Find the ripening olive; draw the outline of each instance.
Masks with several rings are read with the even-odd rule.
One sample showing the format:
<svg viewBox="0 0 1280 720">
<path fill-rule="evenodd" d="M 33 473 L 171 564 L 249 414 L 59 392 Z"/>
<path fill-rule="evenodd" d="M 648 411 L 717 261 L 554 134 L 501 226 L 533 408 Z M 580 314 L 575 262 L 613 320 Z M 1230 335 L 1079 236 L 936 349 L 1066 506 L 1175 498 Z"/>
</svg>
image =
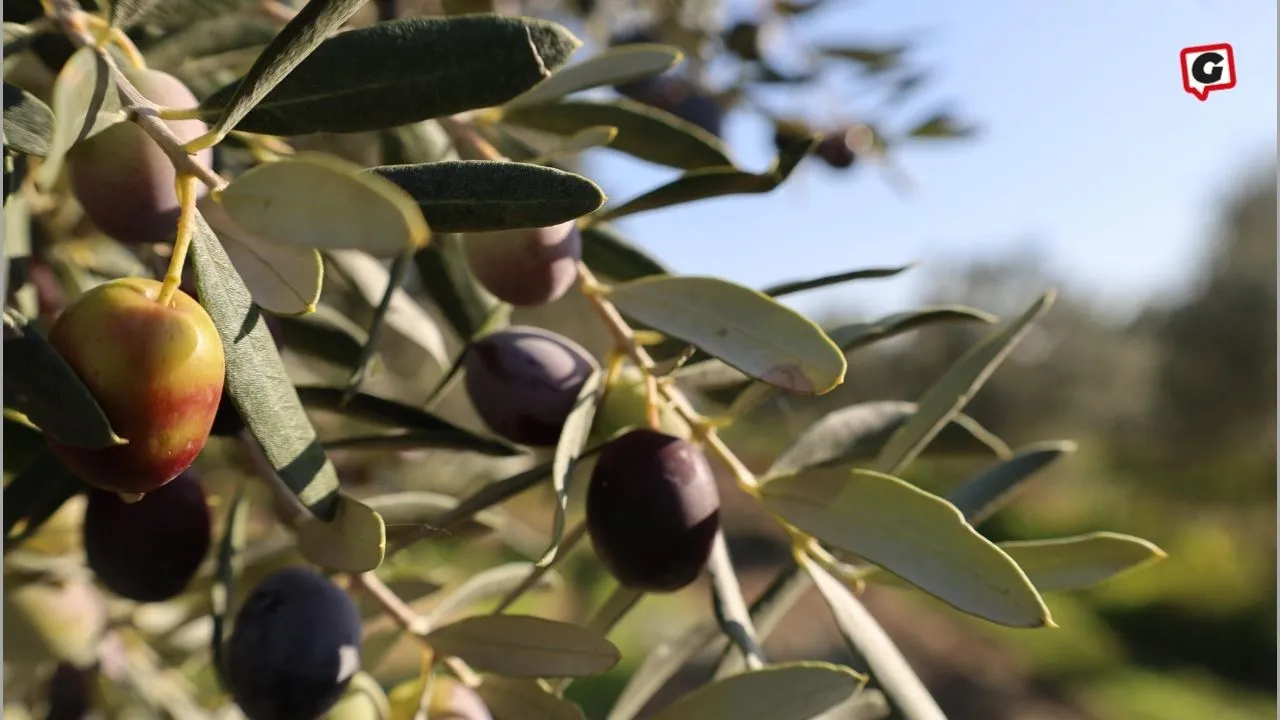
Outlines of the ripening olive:
<svg viewBox="0 0 1280 720">
<path fill-rule="evenodd" d="M 360 613 L 348 595 L 322 575 L 302 568 L 292 567 L 277 571 L 257 585 L 239 610 L 226 652 L 226 677 L 232 697 L 249 720 L 316 720 L 333 707 L 345 692 L 353 676 L 360 670 L 362 629 Z"/>
<path fill-rule="evenodd" d="M 66 156 L 72 189 L 90 220 L 104 233 L 121 242 L 143 244 L 173 241 L 180 207 L 176 193 L 176 172 L 172 160 L 138 123 L 126 121 L 118 123 L 75 145 Z M 197 99 L 180 80 L 163 72 L 149 70 L 131 71 L 135 85 L 146 98 L 163 107 L 188 108 L 198 105 Z M 178 140 L 190 141 L 204 134 L 208 128 L 200 119 L 165 121 Z M 212 162 L 212 151 L 207 149 L 196 154 L 196 159 L 207 166 Z M 197 193 L 202 196 L 208 189 L 202 184 L 197 184 Z"/>
<path fill-rule="evenodd" d="M 695 581 L 708 560 L 717 530 L 720 502 L 713 472 L 702 450 L 688 441 L 649 429 L 636 429 L 615 439 L 600 451 L 588 488 L 586 502 L 586 523 L 598 558 L 621 585 L 649 592 L 673 592 Z"/>
<path fill-rule="evenodd" d="M 211 543 L 211 519 L 204 490 L 191 471 L 187 471 L 162 487 L 147 493 L 137 502 L 125 502 L 115 493 L 97 489 L 90 490 L 83 523 L 83 541 L 88 565 L 102 584 L 119 596 L 140 602 L 157 602 L 175 597 L 187 587 L 205 558 Z"/>
<path fill-rule="evenodd" d="M 463 243 L 468 264 L 475 278 L 494 296 L 514 306 L 525 307 L 544 305 L 561 298 L 577 278 L 577 262 L 581 255 L 581 236 L 575 220 L 549 227 L 467 234 Z"/>
<path fill-rule="evenodd" d="M 478 415 L 494 433 L 513 442 L 536 447 L 554 446 L 583 386 L 597 365 L 585 349 L 567 337 L 537 327 L 517 326 L 491 333 L 476 341 L 467 351 L 464 361 L 466 391 Z"/>
</svg>

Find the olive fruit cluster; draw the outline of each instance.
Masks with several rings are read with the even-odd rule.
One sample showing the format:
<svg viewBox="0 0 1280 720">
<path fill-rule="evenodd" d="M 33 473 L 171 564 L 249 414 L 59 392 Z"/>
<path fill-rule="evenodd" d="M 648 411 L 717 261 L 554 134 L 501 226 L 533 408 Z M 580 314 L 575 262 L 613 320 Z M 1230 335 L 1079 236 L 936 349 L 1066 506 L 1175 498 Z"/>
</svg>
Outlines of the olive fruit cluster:
<svg viewBox="0 0 1280 720">
<path fill-rule="evenodd" d="M 170 157 L 137 123 L 119 122 L 75 145 L 67 155 L 67 166 L 72 190 L 90 220 L 105 234 L 125 244 L 146 244 L 173 241 L 179 209 L 176 191 L 176 171 Z M 131 71 L 133 83 L 144 96 L 161 107 L 187 108 L 198 105 L 197 99 L 177 78 L 153 69 Z M 186 142 L 203 135 L 208 128 L 201 120 L 165 121 L 178 140 Z M 195 159 L 207 166 L 212 162 L 212 149 L 198 152 Z M 197 192 L 202 194 L 208 190 L 199 184 Z"/>
<path fill-rule="evenodd" d="M 706 454 L 695 444 L 674 434 L 646 428 L 625 430 L 644 423 L 647 408 L 642 373 L 625 373 L 610 388 L 596 416 L 592 437 L 609 440 L 598 455 L 588 488 L 585 514 L 588 530 L 600 560 L 622 585 L 653 592 L 672 592 L 688 585 L 697 579 L 709 556 L 719 525 L 719 494 Z M 540 328 L 517 326 L 483 336 L 470 347 L 464 359 L 465 388 L 479 417 L 497 434 L 514 442 L 537 447 L 554 447 L 586 381 L 598 365 L 583 348 L 570 339 Z M 689 427 L 677 416 L 661 415 L 663 428 L 685 434 Z"/>
<path fill-rule="evenodd" d="M 304 568 L 292 567 L 274 572 L 255 587 L 237 613 L 225 655 L 225 678 L 232 696 L 248 720 L 317 720 L 337 703 L 360 668 L 362 631 L 360 614 L 349 596 L 323 576 Z"/>
<path fill-rule="evenodd" d="M 87 564 L 101 583 L 117 595 L 138 602 L 158 602 L 176 597 L 189 585 L 207 554 L 211 544 L 211 518 L 204 489 L 190 470 L 135 502 L 127 502 L 115 493 L 97 489 L 90 489 L 82 527 Z"/>
<path fill-rule="evenodd" d="M 70 470 L 91 486 L 118 493 L 142 494 L 155 491 L 189 468 L 206 443 L 223 391 L 226 360 L 221 340 L 210 316 L 193 298 L 178 289 L 167 303 L 160 302 L 162 283 L 141 277 L 110 280 L 87 291 L 63 311 L 49 331 L 48 341 L 76 373 L 99 404 L 117 435 L 128 442 L 103 448 L 82 448 L 50 440 L 50 448 Z"/>
</svg>

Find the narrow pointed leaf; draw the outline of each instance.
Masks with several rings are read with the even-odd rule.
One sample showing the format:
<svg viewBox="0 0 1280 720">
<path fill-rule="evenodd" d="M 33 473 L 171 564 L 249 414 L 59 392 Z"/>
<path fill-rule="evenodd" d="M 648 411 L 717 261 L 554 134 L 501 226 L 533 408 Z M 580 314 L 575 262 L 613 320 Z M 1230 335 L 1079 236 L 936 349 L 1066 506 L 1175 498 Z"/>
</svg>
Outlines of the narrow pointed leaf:
<svg viewBox="0 0 1280 720">
<path fill-rule="evenodd" d="M 683 53 L 676 47 L 657 44 L 635 44 L 609 48 L 585 61 L 562 68 L 534 87 L 504 104 L 507 109 L 525 106 L 546 104 L 580 91 L 606 85 L 616 85 L 665 72 L 683 60 Z"/>
<path fill-rule="evenodd" d="M 477 691 L 496 720 L 585 720 L 585 716 L 579 707 L 545 690 L 534 680 L 514 679 L 491 675 L 485 677 Z"/>
<path fill-rule="evenodd" d="M 49 437 L 72 446 L 91 448 L 104 448 L 125 443 L 113 430 L 104 412 L 77 374 L 38 331 L 14 310 L 5 309 L 4 318 L 4 389 L 4 405 L 22 413 Z"/>
<path fill-rule="evenodd" d="M 908 48 L 904 45 L 894 45 L 877 47 L 865 46 L 838 46 L 822 47 L 817 49 L 818 53 L 827 57 L 844 60 L 856 63 L 863 67 L 868 73 L 876 74 L 897 68 L 902 63 L 903 57 Z"/>
<path fill-rule="evenodd" d="M 53 87 L 51 101 L 54 124 L 43 162 L 34 177 L 37 186 L 45 190 L 49 189 L 57 179 L 67 153 L 75 143 L 86 138 L 125 118 L 120 111 L 114 83 L 104 62 L 90 46 L 79 49 L 68 59 L 58 74 Z"/>
<path fill-rule="evenodd" d="M 604 375 L 599 368 L 594 368 L 580 390 L 573 409 L 567 417 L 554 451 L 552 466 L 552 479 L 556 502 L 550 545 L 536 564 L 540 567 L 545 567 L 555 560 L 564 531 L 569 494 L 568 482 L 573 468 L 587 443 L 596 412 L 602 397 Z"/>
<path fill-rule="evenodd" d="M 891 639 L 875 619 L 848 589 L 808 557 L 802 557 L 800 561 L 806 573 L 810 576 L 829 607 L 843 638 L 866 663 L 878 685 L 906 720 L 946 720 L 945 716 L 922 682 L 916 675 Z"/>
<path fill-rule="evenodd" d="M 775 298 L 852 281 L 866 279 L 876 279 L 892 277 L 911 269 L 914 265 L 907 265 L 898 267 L 863 269 L 838 273 L 805 280 L 782 283 L 765 288 L 761 292 Z"/>
<path fill-rule="evenodd" d="M 254 85 L 252 108 L 243 118 L 218 124 L 222 128 L 277 135 L 335 132 L 343 133 L 379 130 L 500 104 L 532 87 L 566 62 L 581 43 L 567 29 L 549 21 L 484 14 L 454 17 L 417 17 L 394 20 L 337 34 L 317 46 L 292 71 L 263 93 L 261 82 Z M 238 80 L 207 97 L 201 107 L 226 113 L 237 96 L 244 94 Z M 342 0 L 358 6 L 361 0 Z M 270 46 L 263 57 L 273 52 Z"/>
<path fill-rule="evenodd" d="M 54 131 L 54 118 L 52 110 L 35 96 L 5 81 L 3 88 L 3 138 L 4 146 L 32 156 L 43 157 L 48 153 Z"/>
<path fill-rule="evenodd" d="M 560 677 L 582 677 L 602 673 L 613 667 L 621 657 L 617 647 L 598 634 L 580 626 L 531 616 L 513 615 L 484 615 L 464 619 L 436 629 L 426 635 L 426 640 L 438 653 L 459 657 L 478 671 L 517 678 Z"/>
<path fill-rule="evenodd" d="M 818 140 L 813 138 L 797 140 L 783 148 L 770 171 L 759 174 L 750 173 L 733 167 L 711 167 L 687 172 L 679 178 L 622 204 L 606 208 L 595 216 L 596 221 L 613 220 L 638 213 L 713 198 L 737 195 L 762 194 L 771 192 L 787 180 L 798 165 L 817 145 Z"/>
<path fill-rule="evenodd" d="M 72 497 L 85 490 L 86 486 L 72 473 L 48 450 L 43 449 L 36 459 L 10 480 L 3 490 L 3 544 L 5 552 L 20 545 L 29 538 Z M 20 522 L 21 532 L 14 532 Z"/>
<path fill-rule="evenodd" d="M 976 132 L 975 128 L 961 124 L 957 119 L 948 112 L 939 112 L 921 121 L 906 134 L 910 137 L 921 139 L 954 139 L 970 137 Z"/>
<path fill-rule="evenodd" d="M 812 321 L 756 291 L 718 278 L 686 276 L 659 276 L 641 279 L 613 287 L 607 295 L 621 312 L 671 337 L 683 340 L 751 376 L 794 393 L 819 395 L 831 390 L 843 381 L 847 363 L 838 348 Z"/>
<path fill-rule="evenodd" d="M 769 478 L 785 476 L 810 467 L 832 467 L 874 460 L 895 432 L 916 414 L 918 408 L 914 403 L 899 401 L 871 401 L 844 407 L 827 414 L 809 426 L 774 462 L 764 477 Z M 940 454 L 995 454 L 1000 457 L 1008 453 L 1007 447 L 973 419 L 958 413 L 941 431 L 929 448 L 930 452 Z"/>
<path fill-rule="evenodd" d="M 275 344 L 248 291 L 212 230 L 200 214 L 196 212 L 191 259 L 196 277 L 200 302 L 208 310 L 223 342 L 227 368 L 225 387 L 254 437 L 258 440 L 268 460 L 286 485 L 312 513 L 322 520 L 332 520 L 339 506 L 338 477 L 319 442 L 281 360 Z"/>
<path fill-rule="evenodd" d="M 1013 456 L 985 470 L 953 490 L 948 498 L 965 516 L 972 525 L 977 526 L 1007 504 L 1024 482 L 1065 455 L 1075 451 L 1076 444 L 1069 441 L 1038 443 L 1021 449 Z"/>
<path fill-rule="evenodd" d="M 647 276 L 668 274 L 670 270 L 660 261 L 646 253 L 626 239 L 613 228 L 605 224 L 594 224 L 582 229 L 582 259 L 594 273 L 614 282 L 625 282 Z"/>
<path fill-rule="evenodd" d="M 502 441 L 479 436 L 455 425 L 425 410 L 366 393 L 358 393 L 343 405 L 344 388 L 315 386 L 300 386 L 296 390 L 306 408 L 326 410 L 374 423 L 415 431 L 421 431 L 452 436 L 456 447 L 463 447 L 488 454 L 503 456 L 514 456 L 522 453 L 519 449 Z"/>
<path fill-rule="evenodd" d="M 429 239 L 429 230 L 417 203 L 397 185 L 374 174 L 363 173 L 358 165 L 319 153 L 305 153 L 254 167 L 238 177 L 220 193 L 220 201 L 237 224 L 247 232 L 267 242 L 326 250 L 357 249 L 379 256 L 390 257 L 425 246 Z"/>
<path fill-rule="evenodd" d="M 513 589 L 519 587 L 536 567 L 529 563 L 517 562 L 486 569 L 472 576 L 442 597 L 438 604 L 426 615 L 428 622 L 434 626 L 477 604 L 501 598 Z M 554 586 L 559 576 L 543 574 L 533 586 L 539 588 L 548 588 Z"/>
<path fill-rule="evenodd" d="M 247 232 L 237 224 L 223 205 L 207 196 L 199 202 L 199 210 L 222 242 L 225 251 L 257 304 L 263 309 L 278 315 L 301 315 L 313 312 L 320 298 L 324 275 L 323 261 L 318 251 L 311 248 L 266 243 Z"/>
<path fill-rule="evenodd" d="M 253 128 L 243 122 L 264 99 L 269 99 L 285 80 L 324 43 L 327 37 L 349 19 L 364 4 L 364 0 L 309 0 L 273 39 L 257 58 L 244 77 L 227 87 L 220 105 L 221 112 L 211 131 L 219 140 L 232 130 L 237 128 L 252 132 Z M 308 78 L 303 75 L 295 78 L 294 86 Z"/>
<path fill-rule="evenodd" d="M 978 322 L 993 325 L 999 318 L 986 312 L 958 305 L 921 308 L 917 310 L 894 314 L 868 323 L 853 323 L 833 329 L 829 334 L 846 354 L 879 341 L 894 337 L 930 324 L 945 322 Z"/>
<path fill-rule="evenodd" d="M 771 481 L 762 487 L 765 505 L 787 522 L 827 544 L 856 555 L 885 568 L 958 609 L 1006 626 L 1030 628 L 1052 626 L 1049 612 L 1033 585 L 1010 557 L 966 523 L 960 512 L 946 501 L 891 476 L 863 470 L 813 469 Z"/>
<path fill-rule="evenodd" d="M 733 163 L 722 143 L 714 135 L 691 123 L 662 110 L 632 100 L 618 99 L 607 102 L 576 101 L 545 105 L 534 105 L 504 109 L 502 118 L 505 123 L 550 133 L 568 136 L 590 127 L 604 125 L 618 128 L 618 134 L 609 148 L 658 164 L 684 170 L 729 166 Z"/>
<path fill-rule="evenodd" d="M 441 519 L 458 506 L 459 500 L 449 495 L 428 491 L 415 490 L 383 494 L 366 499 L 365 503 L 383 518 L 389 543 L 394 543 L 399 536 L 435 530 L 443 536 L 473 535 L 496 530 L 505 522 L 505 515 L 497 510 L 487 510 L 476 514 L 447 533 L 438 526 Z"/>
<path fill-rule="evenodd" d="M 1162 560 L 1167 556 L 1165 552 L 1149 541 L 1132 536 L 1108 532 L 1097 532 L 1076 536 L 1039 540 L 1002 542 L 998 546 L 1020 566 L 1037 589 L 1043 593 L 1085 590 L 1118 576 Z M 910 586 L 891 573 L 876 571 L 865 576 L 867 581 L 893 586 Z"/>
<path fill-rule="evenodd" d="M 591 126 L 561 139 L 550 147 L 540 151 L 536 159 L 529 162 L 546 163 L 556 159 L 578 154 L 587 150 L 609 146 L 616 138 L 618 134 L 618 128 L 610 126 Z"/>
<path fill-rule="evenodd" d="M 467 341 L 477 334 L 503 305 L 476 281 L 469 268 L 462 247 L 462 237 L 456 234 L 442 234 L 431 247 L 415 253 L 414 261 L 427 293 L 435 303 L 460 339 Z"/>
<path fill-rule="evenodd" d="M 585 216 L 601 207 L 606 199 L 602 190 L 590 179 L 558 169 L 523 163 L 484 161 L 442 161 L 430 163 L 375 167 L 368 171 L 395 183 L 414 199 L 434 233 L 482 232 L 523 228 L 547 227 Z"/>
<path fill-rule="evenodd" d="M 797 662 L 776 665 L 726 678 L 692 691 L 653 716 L 653 720 L 810 720 L 850 699 L 862 687 L 863 679 L 850 669 L 829 663 L 809 662 Z"/>
<path fill-rule="evenodd" d="M 1052 306 L 1056 293 L 1049 290 L 1019 317 L 1008 323 L 1006 327 L 973 346 L 936 382 L 921 396 L 916 414 L 896 431 L 885 446 L 877 463 L 878 468 L 891 474 L 901 471 L 922 451 L 980 388 L 1032 327 Z"/>
<path fill-rule="evenodd" d="M 397 352 L 406 355 L 405 345 L 422 353 L 407 357 L 405 361 L 417 363 L 429 360 L 439 367 L 447 365 L 448 355 L 443 334 L 434 318 L 407 292 L 398 287 L 393 290 L 385 319 L 390 334 L 404 342 Z M 344 279 L 356 289 L 375 314 L 391 282 L 391 274 L 382 262 L 366 253 L 353 250 L 334 250 L 326 254 L 331 264 Z M 372 340 L 366 335 L 365 345 Z"/>
</svg>

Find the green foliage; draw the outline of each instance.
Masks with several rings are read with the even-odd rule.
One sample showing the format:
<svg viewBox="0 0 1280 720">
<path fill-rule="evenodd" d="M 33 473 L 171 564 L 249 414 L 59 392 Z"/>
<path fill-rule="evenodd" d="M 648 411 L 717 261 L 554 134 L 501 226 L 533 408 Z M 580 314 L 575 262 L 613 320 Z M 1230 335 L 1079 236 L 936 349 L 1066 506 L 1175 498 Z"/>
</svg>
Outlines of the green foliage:
<svg viewBox="0 0 1280 720">
<path fill-rule="evenodd" d="M 754 21 L 722 31 L 742 81 L 716 93 L 685 72 L 684 57 L 705 61 L 710 30 L 655 17 L 656 42 L 617 45 L 568 63 L 583 44 L 565 22 L 483 13 L 387 18 L 358 0 L 312 0 L 298 8 L 251 3 L 119 0 L 99 9 L 52 2 L 55 17 L 5 24 L 5 49 L 47 66 L 50 88 L 5 67 L 5 154 L 34 164 L 34 183 L 13 182 L 6 166 L 6 232 L 30 241 L 5 245 L 12 286 L 6 299 L 5 448 L 6 668 L 6 700 L 33 713 L 48 706 L 44 681 L 58 663 L 123 668 L 102 675 L 97 710 L 116 717 L 145 706 L 187 719 L 220 716 L 232 702 L 257 720 L 274 704 L 332 718 L 392 717 L 432 706 L 455 680 L 472 687 L 496 720 L 585 718 L 566 689 L 615 669 L 632 675 L 608 717 L 632 719 L 703 649 L 719 655 L 714 679 L 655 710 L 657 719 L 805 720 L 839 707 L 856 717 L 942 718 L 938 704 L 852 590 L 864 580 L 914 587 L 994 624 L 1026 629 L 1052 626 L 1041 592 L 1082 589 L 1164 556 L 1151 542 L 1109 532 L 997 544 L 974 527 L 1068 446 L 1033 445 L 1018 453 L 961 410 L 1052 304 L 1053 291 L 971 348 L 914 402 L 878 400 L 831 408 L 766 459 L 758 475 L 717 430 L 783 401 L 814 409 L 845 384 L 852 354 L 910 330 L 995 323 L 991 313 L 943 303 L 827 330 L 777 298 L 843 283 L 896 277 L 911 266 L 846 270 L 755 290 L 721 278 L 678 275 L 609 222 L 637 213 L 727 196 L 772 193 L 812 157 L 848 169 L 816 151 L 825 137 L 870 160 L 912 139 L 965 138 L 972 128 L 950 113 L 935 113 L 894 138 L 880 132 L 886 118 L 834 128 L 772 117 L 777 158 L 765 173 L 742 170 L 716 131 L 724 110 L 755 108 L 749 96 L 758 86 L 809 82 L 774 70 Z M 85 485 L 44 447 L 47 439 L 94 449 L 118 443 L 111 418 L 44 337 L 60 311 L 94 285 L 131 274 L 164 280 L 161 303 L 182 284 L 206 311 L 225 353 L 225 395 L 247 427 L 236 437 L 210 439 L 192 470 L 216 507 L 212 558 L 160 617 L 106 592 L 70 549 L 47 540 L 61 531 L 88 543 L 74 510 Z M 516 311 L 477 283 L 466 248 L 476 233 L 568 225 L 582 234 L 574 293 L 543 308 L 553 319 L 586 316 L 609 341 L 578 375 L 553 356 L 502 397 L 484 399 L 477 366 Z M 63 159 L 76 144 L 117 122 L 135 122 L 174 164 L 180 209 L 171 244 L 122 246 L 92 227 L 64 178 Z M 623 465 L 648 484 L 619 509 L 671 548 L 644 558 L 651 591 L 585 580 L 619 570 L 577 552 L 602 538 L 580 482 L 624 484 L 626 471 L 594 473 L 629 434 L 622 429 L 676 425 L 689 437 Z M 783 537 L 794 559 L 750 606 L 731 550 L 706 453 Z M 769 661 L 763 643 L 813 582 L 854 658 L 853 664 Z M 709 619 L 641 659 L 618 630 L 631 612 L 689 598 L 681 560 L 710 579 Z M 669 182 L 617 203 L 575 169 L 577 156 L 602 148 L 683 171 Z M 904 95 L 920 84 L 905 43 L 815 49 L 817 57 L 855 66 Z M 1001 460 L 943 497 L 915 485 L 905 473 L 923 456 L 991 457 Z M 199 107 L 134 108 L 133 70 L 161 66 L 191 83 Z M 482 403 L 517 404 L 520 393 L 566 410 L 541 448 L 520 416 L 501 429 Z M 192 416 L 192 388 L 137 398 L 137 410 L 175 434 Z M 545 602 L 569 588 L 600 595 L 553 620 Z M 213 123 L 209 133 L 183 145 L 164 122 L 197 118 Z M 157 368 L 195 352 L 171 337 L 156 341 Z M 71 45 L 64 58 L 27 39 L 45 34 Z M 777 5 L 769 23 L 806 13 L 817 5 Z M 677 87 L 704 115 L 651 89 Z M 578 6 L 565 8 L 594 27 L 607 18 Z M 685 518 L 691 493 L 710 517 Z M 265 315 L 282 316 L 282 339 L 273 339 Z M 270 685 L 312 677 L 316 690 Z M 306 562 L 326 576 L 279 571 Z M 197 151 L 217 147 L 216 169 Z M 158 438 L 129 438 L 144 453 Z"/>
</svg>

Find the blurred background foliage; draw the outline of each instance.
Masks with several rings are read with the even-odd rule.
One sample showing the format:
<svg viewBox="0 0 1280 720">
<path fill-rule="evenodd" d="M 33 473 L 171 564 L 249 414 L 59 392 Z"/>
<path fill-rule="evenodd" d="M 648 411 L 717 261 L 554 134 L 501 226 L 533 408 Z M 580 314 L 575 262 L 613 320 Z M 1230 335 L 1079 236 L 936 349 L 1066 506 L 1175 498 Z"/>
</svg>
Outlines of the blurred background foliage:
<svg viewBox="0 0 1280 720">
<path fill-rule="evenodd" d="M 1113 528 L 1149 539 L 1170 554 L 1163 563 L 1086 592 L 1047 598 L 1060 629 L 1035 632 L 1005 630 L 949 611 L 919 593 L 870 586 L 864 599 L 954 720 L 1249 720 L 1274 717 L 1276 710 L 1276 167 L 1246 169 L 1205 248 L 1197 286 L 1122 320 L 1071 288 L 965 411 L 1013 446 L 1053 438 L 1075 439 L 1079 449 L 1036 480 L 1019 500 L 983 528 L 994 539 L 1035 539 Z M 778 0 L 761 24 L 725 26 L 717 2 L 696 2 L 640 8 L 623 0 L 578 0 L 570 5 L 443 0 L 449 12 L 491 10 L 553 16 L 601 44 L 628 28 L 655 27 L 656 39 L 686 47 L 692 61 L 679 73 L 724 107 L 744 103 L 741 87 L 804 80 L 804 69 L 758 55 L 752 33 L 778 33 L 779 23 L 809 6 Z M 913 400 L 988 329 L 958 322 L 935 326 L 854 353 L 845 385 L 821 399 L 776 399 L 725 432 L 746 462 L 762 469 L 807 422 L 848 403 L 885 399 Z M 551 500 L 548 492 L 531 492 L 510 501 L 494 517 L 499 533 L 439 535 L 392 559 L 381 572 L 409 596 L 456 585 L 479 570 L 539 555 Z M 12 606 L 47 601 L 19 594 L 24 576 L 78 549 L 78 497 L 6 560 L 5 718 L 40 717 L 40 699 L 57 657 L 75 653 L 41 646 Z M 962 303 L 1009 318 L 1047 287 L 1062 284 L 1035 253 L 976 259 L 957 251 L 946 258 L 921 258 L 932 304 Z M 451 452 L 332 451 L 345 485 L 360 496 L 420 488 L 458 495 L 522 468 Z M 676 637 L 709 614 L 704 585 L 648 604 L 622 622 L 612 639 L 623 648 L 624 662 L 608 674 L 574 683 L 568 694 L 593 718 L 602 718 L 648 648 Z M 213 676 L 184 653 L 207 644 L 207 624 L 174 622 L 207 602 L 207 580 L 174 604 L 143 608 L 108 601 L 106 616 L 132 619 L 166 661 L 199 691 L 213 692 Z M 776 526 L 724 481 L 727 530 L 748 599 L 760 592 L 788 552 Z M 34 257 L 22 299 L 45 323 L 65 300 L 55 277 L 74 287 L 106 255 L 91 237 Z M 579 548 L 558 569 L 557 592 L 534 595 L 516 606 L 548 616 L 578 621 L 602 600 L 610 584 L 587 548 Z M 818 595 L 811 590 L 765 646 L 772 659 L 843 657 L 846 652 Z M 386 339 L 366 391 L 412 403 L 424 399 L 443 371 L 423 361 L 421 347 L 394 333 Z M 516 311 L 512 322 L 538 324 L 569 335 L 600 354 L 610 341 L 573 292 L 549 307 Z M 177 34 L 155 51 L 201 95 L 245 67 L 259 46 L 221 51 L 216 73 L 208 71 L 212 56 L 183 63 Z M 348 371 L 328 353 L 303 352 L 305 323 L 286 322 L 284 354 L 298 383 L 341 384 Z M 250 549 L 266 556 L 236 588 L 240 596 L 264 573 L 298 558 L 271 550 L 274 534 L 270 496 L 251 483 L 255 496 Z M 900 66 L 901 52 L 891 43 L 826 54 L 865 67 L 867 76 L 909 90 L 918 72 Z M 232 442 L 213 439 L 199 464 L 211 496 L 223 503 L 245 471 Z M 374 309 L 351 270 L 329 267 L 324 303 L 366 325 Z M 921 459 L 907 478 L 930 490 L 945 489 L 982 467 L 979 460 Z M 402 640 L 371 671 L 387 688 L 416 677 L 419 659 L 412 643 Z M 140 697 L 161 697 L 166 677 L 121 648 Z M 652 702 L 655 708 L 708 678 L 714 657 L 690 665 Z M 434 410 L 469 428 L 481 426 L 461 393 L 451 391 Z M 316 412 L 321 437 L 352 436 L 365 428 L 348 419 Z M 351 156 L 365 151 L 354 138 L 312 137 L 305 146 Z M 58 607 L 83 620 L 96 605 L 69 589 Z M 872 319 L 841 306 L 818 318 L 826 328 Z M 922 134 L 965 135 L 950 120 L 914 125 Z M 687 118 L 715 133 L 719 118 L 702 103 Z M 376 21 L 385 3 L 370 2 L 356 24 Z M 735 55 L 737 77 L 712 60 Z M 6 422 L 6 456 L 14 438 Z M 387 533 L 423 530 L 390 526 Z M 461 345 L 449 335 L 450 354 Z"/>
</svg>

